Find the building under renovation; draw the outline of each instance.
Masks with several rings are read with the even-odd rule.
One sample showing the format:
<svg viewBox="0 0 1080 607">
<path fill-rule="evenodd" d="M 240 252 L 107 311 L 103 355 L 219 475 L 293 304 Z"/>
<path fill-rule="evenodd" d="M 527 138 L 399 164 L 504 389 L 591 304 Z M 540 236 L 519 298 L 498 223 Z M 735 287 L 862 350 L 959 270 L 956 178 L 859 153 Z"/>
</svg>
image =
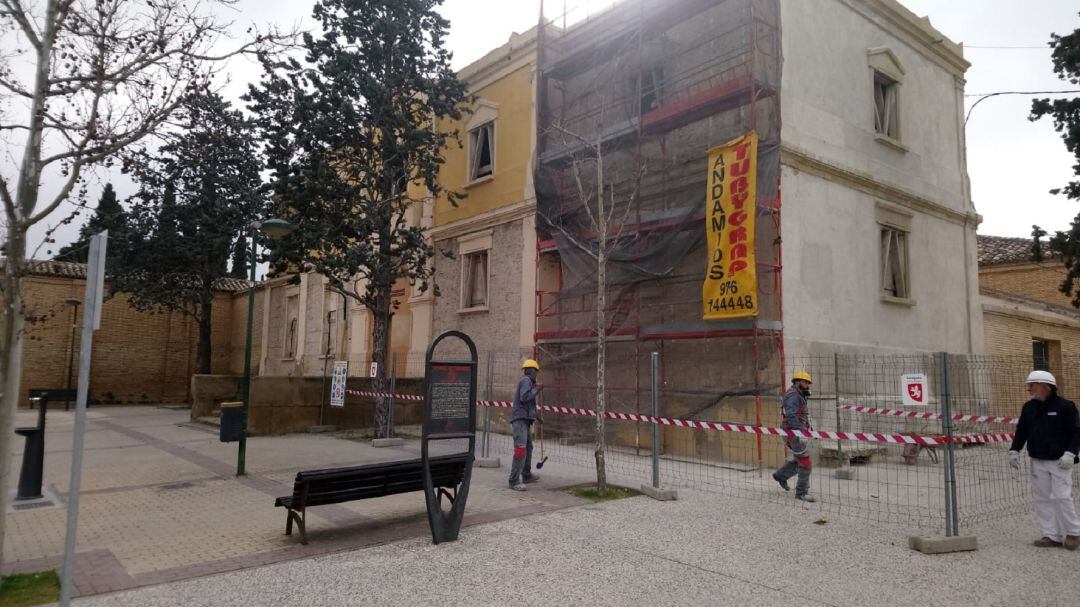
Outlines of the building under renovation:
<svg viewBox="0 0 1080 607">
<path fill-rule="evenodd" d="M 470 115 L 439 127 L 461 132 L 462 147 L 448 147 L 439 177 L 445 188 L 468 193 L 457 207 L 438 197 L 418 207 L 412 220 L 425 227 L 435 248 L 435 288 L 421 294 L 403 284 L 393 330 L 400 376 L 423 374 L 423 353 L 433 335 L 450 328 L 473 335 L 482 355 L 482 389 L 493 398 L 509 397 L 524 355 L 541 360 L 545 402 L 591 409 L 597 405 L 598 335 L 606 336 L 605 393 L 608 411 L 646 413 L 650 404 L 650 356 L 658 352 L 664 416 L 769 425 L 776 423 L 777 401 L 796 366 L 814 373 L 818 394 L 836 394 L 841 374 L 831 365 L 834 354 L 981 353 L 982 337 L 975 231 L 978 221 L 967 186 L 963 126 L 964 50 L 894 0 L 624 0 L 587 18 L 564 19 L 561 2 L 552 2 L 537 28 L 518 35 L 459 72 L 475 99 Z M 308 376 L 326 370 L 329 344 L 344 342 L 352 375 L 366 375 L 369 350 L 365 315 L 349 314 L 342 324 L 339 303 L 314 282 L 290 298 L 287 284 L 263 309 L 262 374 L 284 365 Z M 691 433 L 666 427 L 663 448 L 670 456 L 762 462 L 782 456 L 781 443 L 735 433 Z M 548 420 L 548 435 L 591 442 L 592 419 L 560 415 Z M 878 386 L 843 385 L 844 394 L 896 392 L 899 375 L 920 368 L 851 374 L 881 379 Z M 631 448 L 648 442 L 646 424 L 614 423 L 608 425 L 610 443 Z"/>
<path fill-rule="evenodd" d="M 535 349 L 544 369 L 545 399 L 567 405 L 592 407 L 597 398 L 598 332 L 605 334 L 607 410 L 648 413 L 650 354 L 660 352 L 664 416 L 771 425 L 776 419 L 775 401 L 798 361 L 833 353 L 980 351 L 981 337 L 975 246 L 976 215 L 968 196 L 962 115 L 963 74 L 968 66 L 958 46 L 892 0 L 628 0 L 566 29 L 548 21 L 538 32 L 536 188 L 537 269 Z M 777 459 L 762 451 L 760 437 L 699 433 L 665 440 L 666 454 L 728 459 Z M 750 198 L 737 212 L 718 206 L 725 166 L 729 178 L 748 166 L 715 161 L 727 157 L 713 149 L 751 134 L 757 136 Z M 613 423 L 608 440 L 617 445 L 639 445 L 648 427 Z M 559 435 L 589 434 L 579 420 L 565 420 Z M 743 280 L 728 280 L 738 266 Z"/>
</svg>

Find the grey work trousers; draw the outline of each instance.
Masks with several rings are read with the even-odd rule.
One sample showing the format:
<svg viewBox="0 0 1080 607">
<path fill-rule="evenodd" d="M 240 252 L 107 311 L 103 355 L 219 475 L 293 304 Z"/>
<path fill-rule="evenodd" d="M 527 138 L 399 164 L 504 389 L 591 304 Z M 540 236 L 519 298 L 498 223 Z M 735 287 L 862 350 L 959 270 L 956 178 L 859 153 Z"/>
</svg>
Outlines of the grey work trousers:
<svg viewBox="0 0 1080 607">
<path fill-rule="evenodd" d="M 785 462 L 774 474 L 779 478 L 785 480 L 797 475 L 796 496 L 805 496 L 809 490 L 809 483 L 811 471 L 808 447 L 805 441 L 798 437 L 786 437 L 785 442 L 791 453 L 790 459 Z"/>
<path fill-rule="evenodd" d="M 516 420 L 511 423 L 512 434 L 514 445 L 514 456 L 512 462 L 509 480 L 509 485 L 512 487 L 532 477 L 532 458 L 533 444 L 531 428 L 532 424 L 527 420 Z"/>
</svg>

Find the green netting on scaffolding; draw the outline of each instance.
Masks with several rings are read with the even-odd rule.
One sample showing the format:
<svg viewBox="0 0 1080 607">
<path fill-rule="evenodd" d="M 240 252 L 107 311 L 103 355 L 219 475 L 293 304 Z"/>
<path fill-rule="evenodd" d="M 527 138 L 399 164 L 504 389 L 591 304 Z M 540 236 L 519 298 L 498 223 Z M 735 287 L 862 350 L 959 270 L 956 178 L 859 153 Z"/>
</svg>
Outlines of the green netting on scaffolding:
<svg viewBox="0 0 1080 607">
<path fill-rule="evenodd" d="M 596 400 L 598 324 L 608 337 L 605 367 L 608 410 L 636 412 L 649 408 L 649 352 L 662 351 L 666 414 L 747 423 L 760 421 L 760 397 L 774 398 L 781 390 L 781 298 L 779 277 L 780 91 L 781 69 L 779 4 L 778 0 L 626 0 L 564 29 L 549 23 L 539 32 L 538 155 L 535 178 L 539 240 L 537 344 L 545 369 L 548 399 L 588 407 Z M 754 130 L 759 136 L 755 254 L 757 259 L 759 317 L 719 322 L 702 320 L 702 286 L 707 264 L 705 210 L 708 151 Z M 618 442 L 637 444 L 640 428 Z M 599 292 L 601 268 L 606 289 Z"/>
</svg>

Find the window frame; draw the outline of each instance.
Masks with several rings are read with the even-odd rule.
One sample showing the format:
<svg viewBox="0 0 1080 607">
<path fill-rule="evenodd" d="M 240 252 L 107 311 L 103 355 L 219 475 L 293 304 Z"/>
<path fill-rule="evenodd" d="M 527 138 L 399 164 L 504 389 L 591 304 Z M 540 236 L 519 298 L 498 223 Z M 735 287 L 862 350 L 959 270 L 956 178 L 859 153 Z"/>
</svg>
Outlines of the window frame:
<svg viewBox="0 0 1080 607">
<path fill-rule="evenodd" d="M 662 64 L 656 63 L 640 69 L 637 75 L 637 91 L 640 115 L 644 115 L 661 108 L 664 90 L 664 70 Z M 646 100 L 649 99 L 655 107 L 647 107 Z"/>
<path fill-rule="evenodd" d="M 880 298 L 884 302 L 911 306 L 915 305 L 913 278 L 911 263 L 911 251 L 912 215 L 906 211 L 878 202 L 876 210 L 876 215 L 878 258 L 877 270 L 878 276 L 877 287 Z M 905 292 L 894 294 L 887 289 L 887 273 L 890 262 L 888 256 L 892 252 L 893 238 L 887 238 L 887 234 L 895 234 L 902 248 L 897 259 Z"/>
<path fill-rule="evenodd" d="M 1032 361 L 1033 369 L 1037 370 L 1050 371 L 1051 363 L 1051 340 L 1048 340 L 1033 336 L 1031 340 L 1032 342 Z M 1038 345 L 1042 345 L 1044 357 L 1041 362 L 1038 355 Z"/>
<path fill-rule="evenodd" d="M 284 315 L 282 349 L 282 360 L 296 360 L 300 341 L 299 334 L 300 302 L 300 296 L 298 291 L 294 291 L 285 293 L 284 306 L 285 310 Z M 289 306 L 295 297 L 297 310 L 295 318 L 293 317 Z M 294 338 L 290 352 L 290 333 Z"/>
<path fill-rule="evenodd" d="M 463 272 L 462 276 L 461 311 L 473 311 L 488 310 L 490 302 L 490 249 L 480 249 L 465 254 L 462 258 L 462 266 Z M 483 259 L 484 285 L 483 303 L 473 303 L 472 294 L 475 279 L 473 259 Z"/>
<path fill-rule="evenodd" d="M 910 300 L 910 271 L 908 261 L 909 253 L 908 233 L 891 226 L 881 225 L 880 229 L 881 241 L 881 284 L 883 296 L 901 300 Z"/>
<path fill-rule="evenodd" d="M 901 141 L 900 82 L 882 71 L 873 70 L 873 87 L 874 127 L 876 135 L 897 142 Z M 883 120 L 882 115 L 883 111 L 887 120 Z M 879 99 L 879 90 L 883 92 Z"/>
<path fill-rule="evenodd" d="M 473 127 L 468 130 L 467 169 L 467 177 L 466 184 L 469 185 L 494 179 L 496 168 L 496 142 L 497 130 L 496 119 L 492 118 Z M 490 164 L 490 172 L 479 176 L 478 172 L 481 167 L 474 164 L 479 162 L 479 152 L 477 145 L 480 132 L 485 132 L 488 145 Z"/>
<path fill-rule="evenodd" d="M 872 131 L 876 141 L 897 151 L 905 153 L 910 151 L 903 141 L 904 133 L 903 87 L 906 71 L 899 57 L 890 48 L 882 46 L 867 49 L 867 58 L 871 84 L 869 88 Z M 879 130 L 878 83 L 886 84 L 887 90 L 892 90 L 891 116 L 886 127 L 893 127 Z"/>
<path fill-rule="evenodd" d="M 493 248 L 492 243 L 493 230 L 490 229 L 459 238 L 458 243 L 459 270 L 460 274 L 459 286 L 458 313 L 471 313 L 486 312 L 490 310 L 491 295 L 492 255 Z M 484 279 L 485 283 L 485 301 L 483 305 L 469 305 L 470 301 L 471 282 L 470 278 L 471 266 L 470 259 L 477 254 L 484 254 L 486 258 Z"/>
<path fill-rule="evenodd" d="M 336 336 L 338 329 L 338 310 L 335 308 L 326 311 L 323 316 L 323 339 L 321 357 L 327 359 L 334 356 L 333 340 Z"/>
</svg>

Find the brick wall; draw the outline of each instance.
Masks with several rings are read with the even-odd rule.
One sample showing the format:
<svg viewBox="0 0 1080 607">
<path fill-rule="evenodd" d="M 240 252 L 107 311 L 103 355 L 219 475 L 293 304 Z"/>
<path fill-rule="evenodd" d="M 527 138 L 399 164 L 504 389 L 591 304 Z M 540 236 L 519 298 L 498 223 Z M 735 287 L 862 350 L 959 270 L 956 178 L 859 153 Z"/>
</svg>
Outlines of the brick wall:
<svg viewBox="0 0 1080 607">
<path fill-rule="evenodd" d="M 1014 356 L 1032 356 L 1032 339 L 1037 338 L 1060 343 L 1060 355 L 1069 356 L 1080 356 L 1080 327 L 1071 327 L 1039 320 L 987 311 L 984 315 L 985 346 L 987 353 Z"/>
<path fill-rule="evenodd" d="M 1045 262 L 1039 264 L 1033 263 L 983 267 L 979 273 L 979 285 L 983 287 L 1011 293 L 1061 306 L 1071 306 L 1071 300 L 1058 290 L 1066 275 L 1066 269 L 1061 262 Z"/>
<path fill-rule="evenodd" d="M 94 334 L 94 353 L 90 379 L 90 402 L 188 402 L 190 395 L 190 379 L 196 365 L 197 327 L 193 320 L 179 314 L 138 312 L 128 305 L 126 296 L 119 295 L 104 302 L 101 329 Z M 65 387 L 71 335 L 72 308 L 64 303 L 67 298 L 83 300 L 85 287 L 84 279 L 32 276 L 23 280 L 28 315 L 41 319 L 27 327 L 23 351 L 20 403 L 24 403 L 28 389 Z M 221 293 L 214 301 L 212 360 L 213 373 L 229 373 L 231 353 L 229 345 L 233 324 L 232 295 Z M 82 327 L 82 309 L 80 305 L 74 343 L 73 388 L 78 378 L 78 352 Z"/>
</svg>

